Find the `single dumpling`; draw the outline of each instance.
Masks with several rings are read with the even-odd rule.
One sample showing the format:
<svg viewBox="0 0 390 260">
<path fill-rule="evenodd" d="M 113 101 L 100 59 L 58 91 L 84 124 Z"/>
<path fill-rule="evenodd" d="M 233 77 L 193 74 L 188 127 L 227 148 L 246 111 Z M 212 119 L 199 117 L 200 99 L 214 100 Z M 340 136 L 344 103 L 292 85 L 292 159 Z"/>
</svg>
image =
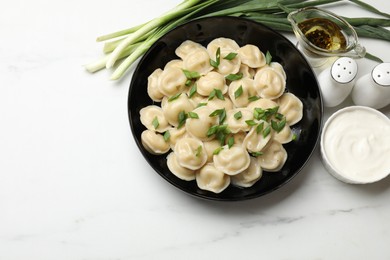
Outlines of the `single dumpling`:
<svg viewBox="0 0 390 260">
<path fill-rule="evenodd" d="M 167 153 L 170 149 L 168 142 L 166 142 L 162 134 L 156 133 L 155 131 L 149 130 L 144 130 L 141 135 L 141 141 L 143 145 L 143 146 L 149 153 L 157 155 L 163 154 Z"/>
<path fill-rule="evenodd" d="M 279 113 L 283 114 L 286 118 L 287 124 L 291 126 L 297 123 L 302 119 L 303 115 L 303 104 L 301 100 L 293 94 L 291 93 L 284 93 L 277 101 L 277 102 L 279 106 Z"/>
<path fill-rule="evenodd" d="M 250 157 L 247 151 L 240 145 L 234 145 L 230 148 L 226 144 L 218 153 L 214 155 L 213 160 L 216 168 L 228 175 L 235 175 L 243 171 L 249 167 L 250 161 Z"/>
<path fill-rule="evenodd" d="M 184 60 L 187 56 L 190 53 L 196 50 L 205 50 L 205 47 L 200 44 L 190 40 L 187 40 L 182 43 L 181 43 L 179 47 L 176 48 L 175 53 L 177 56 Z"/>
<path fill-rule="evenodd" d="M 196 182 L 198 186 L 200 189 L 210 191 L 214 193 L 219 193 L 226 189 L 230 184 L 230 176 L 225 174 L 214 166 L 212 163 L 209 163 L 204 166 L 199 170 L 197 171 L 196 176 Z"/>
<path fill-rule="evenodd" d="M 170 124 L 176 127 L 181 123 L 182 123 L 181 120 L 185 120 L 185 118 L 181 118 L 181 116 L 179 115 L 185 116 L 186 114 L 194 109 L 194 106 L 192 102 L 191 102 L 186 94 L 182 93 L 177 97 L 173 99 L 167 98 L 169 97 L 164 97 L 161 104 L 162 109 L 165 117 Z"/>
<path fill-rule="evenodd" d="M 266 63 L 266 59 L 264 53 L 260 51 L 260 50 L 257 46 L 249 44 L 242 46 L 238 51 L 238 53 L 241 59 L 241 62 L 246 65 L 252 68 L 258 68 L 262 67 L 267 64 Z"/>
<path fill-rule="evenodd" d="M 220 73 L 213 71 L 211 71 L 205 75 L 200 77 L 197 82 L 197 91 L 200 95 L 208 97 L 212 92 L 212 91 L 217 90 L 221 91 L 222 94 L 225 94 L 227 91 L 227 87 L 225 79 Z"/>
<path fill-rule="evenodd" d="M 193 72 L 197 72 L 201 75 L 205 75 L 213 69 L 213 68 L 210 64 L 210 58 L 206 50 L 196 50 L 192 52 L 191 52 L 187 55 L 183 61 L 183 69 Z"/>
<path fill-rule="evenodd" d="M 177 177 L 181 179 L 186 181 L 190 181 L 195 180 L 195 171 L 191 170 L 181 166 L 177 161 L 176 154 L 173 152 L 171 152 L 167 157 L 167 165 L 169 170 Z"/>
<path fill-rule="evenodd" d="M 158 106 L 154 105 L 150 105 L 145 107 L 140 110 L 140 120 L 141 122 L 147 129 L 162 133 L 166 131 L 170 126 L 163 113 L 163 110 Z"/>
<path fill-rule="evenodd" d="M 254 185 L 262 176 L 262 169 L 259 164 L 258 160 L 254 157 L 250 157 L 250 164 L 248 168 L 242 172 L 236 175 L 232 176 L 231 177 L 231 183 L 237 186 L 242 187 L 250 187 Z"/>
<path fill-rule="evenodd" d="M 285 144 L 291 142 L 293 138 L 293 133 L 289 125 L 287 123 L 280 132 L 274 131 L 273 132 L 273 140 L 274 140 L 282 144 Z"/>
<path fill-rule="evenodd" d="M 271 68 L 263 68 L 265 69 L 258 70 L 254 78 L 254 86 L 259 96 L 263 98 L 272 99 L 276 99 L 284 93 L 286 85 L 286 81 L 284 77 L 280 73 L 275 70 Z"/>
<path fill-rule="evenodd" d="M 201 168 L 207 161 L 207 154 L 204 147 L 203 142 L 195 138 L 188 137 L 178 140 L 175 146 L 174 151 L 176 155 L 177 161 L 181 166 L 192 170 L 196 170 Z"/>
<path fill-rule="evenodd" d="M 190 135 L 203 141 L 211 140 L 213 137 L 207 135 L 209 129 L 213 126 L 218 124 L 218 117 L 213 117 L 209 115 L 213 113 L 213 111 L 209 107 L 205 106 L 202 106 L 195 109 L 191 112 L 190 112 L 185 126 L 187 131 Z"/>
<path fill-rule="evenodd" d="M 233 81 L 229 86 L 229 96 L 233 103 L 235 107 L 247 107 L 250 102 L 250 97 L 254 96 L 257 94 L 254 88 L 254 83 L 253 79 L 247 78 L 242 78 L 241 80 Z"/>
<path fill-rule="evenodd" d="M 263 154 L 257 157 L 260 165 L 263 169 L 265 171 L 272 172 L 276 172 L 280 170 L 284 165 L 287 159 L 287 153 L 283 146 L 283 145 L 276 141 L 272 141 L 263 151 Z"/>
<path fill-rule="evenodd" d="M 241 58 L 237 55 L 235 58 L 231 59 L 227 59 L 223 57 L 226 57 L 232 52 L 228 51 L 221 51 L 220 63 L 217 68 L 217 71 L 224 76 L 226 76 L 230 74 L 236 74 L 239 72 L 241 63 Z"/>
<path fill-rule="evenodd" d="M 228 38 L 221 37 L 213 40 L 207 45 L 207 52 L 208 52 L 211 59 L 215 60 L 218 48 L 220 48 L 220 52 L 232 52 L 237 53 L 238 49 L 240 48 L 236 41 L 233 40 Z"/>
<path fill-rule="evenodd" d="M 159 84 L 159 76 L 162 74 L 163 70 L 162 70 L 159 68 L 153 71 L 153 72 L 148 78 L 147 92 L 149 96 L 153 101 L 160 102 L 164 96 L 164 95 L 160 90 L 158 86 Z"/>
<path fill-rule="evenodd" d="M 260 120 L 254 127 L 253 125 L 251 129 L 249 132 L 246 136 L 244 140 L 243 145 L 250 153 L 255 153 L 262 152 L 263 149 L 268 143 L 271 139 L 272 136 L 270 132 L 266 135 L 267 127 L 269 130 L 270 126 L 265 120 Z"/>
<path fill-rule="evenodd" d="M 253 113 L 251 110 L 244 108 L 237 108 L 230 110 L 227 112 L 227 116 L 226 121 L 229 128 L 232 133 L 237 133 L 241 131 L 248 131 L 250 130 L 250 126 L 246 123 L 248 120 L 253 120 Z"/>
<path fill-rule="evenodd" d="M 181 69 L 173 67 L 169 67 L 163 71 L 159 77 L 159 82 L 158 86 L 161 93 L 162 93 L 166 96 L 170 97 L 182 92 L 185 88 L 185 84 L 187 80 L 186 76 L 185 75 Z"/>
</svg>

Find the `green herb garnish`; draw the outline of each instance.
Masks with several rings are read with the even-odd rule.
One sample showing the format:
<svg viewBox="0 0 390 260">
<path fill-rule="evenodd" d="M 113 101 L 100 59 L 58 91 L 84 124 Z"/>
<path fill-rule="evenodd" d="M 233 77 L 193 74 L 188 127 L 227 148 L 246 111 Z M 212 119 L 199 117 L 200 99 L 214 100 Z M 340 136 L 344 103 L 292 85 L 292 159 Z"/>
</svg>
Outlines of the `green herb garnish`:
<svg viewBox="0 0 390 260">
<path fill-rule="evenodd" d="M 215 61 L 211 59 L 210 60 L 210 65 L 215 68 L 219 68 L 218 67 L 220 64 L 220 49 L 219 46 L 216 52 L 216 57 Z"/>
<path fill-rule="evenodd" d="M 234 95 L 235 99 L 236 99 L 242 95 L 243 93 L 243 89 L 241 84 L 240 86 L 234 93 Z"/>
<path fill-rule="evenodd" d="M 188 112 L 188 117 L 194 119 L 199 119 L 199 117 L 197 113 L 193 112 Z"/>
<path fill-rule="evenodd" d="M 231 81 L 235 81 L 241 79 L 242 79 L 243 75 L 243 73 L 239 73 L 235 74 L 230 74 L 225 77 L 227 80 Z"/>
<path fill-rule="evenodd" d="M 152 126 L 153 125 L 155 129 L 157 129 L 159 125 L 159 122 L 157 116 L 155 116 L 152 122 Z"/>
<path fill-rule="evenodd" d="M 234 59 L 238 54 L 239 53 L 230 52 L 232 53 L 230 53 L 224 57 L 224 59 L 229 60 L 229 61 Z"/>
<path fill-rule="evenodd" d="M 166 143 L 167 142 L 168 142 L 170 138 L 171 135 L 170 134 L 169 130 L 168 130 L 164 132 L 163 137 Z"/>
<path fill-rule="evenodd" d="M 234 114 L 234 118 L 238 120 L 242 118 L 242 113 L 243 112 L 239 111 Z"/>
<path fill-rule="evenodd" d="M 272 60 L 272 56 L 269 51 L 267 51 L 265 57 L 267 66 L 268 64 L 269 66 Z"/>
<path fill-rule="evenodd" d="M 179 98 L 182 93 L 177 93 L 177 94 L 173 96 L 168 99 L 168 102 L 171 102 Z"/>
<path fill-rule="evenodd" d="M 179 123 L 177 128 L 180 129 L 185 123 L 188 116 L 187 115 L 185 112 L 186 111 L 181 111 L 180 113 L 179 111 L 178 117 L 178 121 Z"/>
</svg>

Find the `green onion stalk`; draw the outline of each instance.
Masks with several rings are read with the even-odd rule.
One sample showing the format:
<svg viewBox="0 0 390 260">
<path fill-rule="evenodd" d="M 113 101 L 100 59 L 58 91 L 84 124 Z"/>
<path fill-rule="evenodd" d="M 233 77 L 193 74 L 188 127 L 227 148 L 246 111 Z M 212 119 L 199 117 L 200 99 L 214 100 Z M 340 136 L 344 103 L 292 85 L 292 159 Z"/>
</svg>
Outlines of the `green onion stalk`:
<svg viewBox="0 0 390 260">
<path fill-rule="evenodd" d="M 130 28 L 97 37 L 97 42 L 105 42 L 103 47 L 104 57 L 88 64 L 84 67 L 91 73 L 98 71 L 105 68 L 110 69 L 116 67 L 110 79 L 117 80 L 124 76 L 134 62 L 146 52 L 151 46 L 155 42 L 162 36 L 179 25 L 189 21 L 204 17 L 225 16 L 230 16 L 241 17 L 261 23 L 275 30 L 282 32 L 293 32 L 290 22 L 287 19 L 288 14 L 292 11 L 302 8 L 309 7 L 317 7 L 334 3 L 339 2 L 356 5 L 357 6 L 382 17 L 383 18 L 372 18 L 364 17 L 356 18 L 342 17 L 354 27 L 359 37 L 363 37 L 382 40 L 386 41 L 390 41 L 390 31 L 385 27 L 390 27 L 390 14 L 384 13 L 372 6 L 360 0 L 247 0 L 185 0 L 166 13 L 147 22 Z M 379 58 L 367 53 L 366 58 L 381 62 Z"/>
</svg>

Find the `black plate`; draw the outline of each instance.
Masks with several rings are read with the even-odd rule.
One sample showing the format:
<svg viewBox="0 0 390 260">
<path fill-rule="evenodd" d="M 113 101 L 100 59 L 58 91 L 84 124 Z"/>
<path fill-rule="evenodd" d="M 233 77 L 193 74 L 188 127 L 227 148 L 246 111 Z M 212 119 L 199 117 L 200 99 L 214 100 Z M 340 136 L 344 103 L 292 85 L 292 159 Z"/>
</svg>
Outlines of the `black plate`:
<svg viewBox="0 0 390 260">
<path fill-rule="evenodd" d="M 306 163 L 312 154 L 318 141 L 322 122 L 323 106 L 316 78 L 310 66 L 302 55 L 288 39 L 271 29 L 258 23 L 246 19 L 231 17 L 214 17 L 192 21 L 180 26 L 166 34 L 155 43 L 141 59 L 133 75 L 129 90 L 128 103 L 128 111 L 131 129 L 136 142 L 142 154 L 155 171 L 170 183 L 185 192 L 195 196 L 207 199 L 229 201 L 243 200 L 258 197 L 280 188 L 295 176 Z M 280 62 L 286 71 L 287 77 L 287 91 L 296 95 L 303 102 L 304 108 L 303 119 L 291 128 L 297 136 L 297 140 L 284 145 L 289 157 L 279 173 L 270 173 L 264 172 L 262 179 L 250 188 L 239 188 L 231 185 L 221 193 L 217 194 L 199 189 L 194 181 L 182 181 L 171 173 L 167 167 L 166 160 L 167 155 L 157 156 L 148 153 L 141 144 L 141 133 L 146 128 L 141 124 L 139 113 L 140 109 L 153 103 L 147 93 L 147 77 L 157 68 L 163 68 L 168 61 L 177 58 L 174 51 L 184 40 L 191 40 L 206 46 L 209 42 L 218 37 L 224 37 L 233 39 L 241 46 L 247 44 L 257 45 L 263 52 L 270 51 L 274 61 Z"/>
</svg>

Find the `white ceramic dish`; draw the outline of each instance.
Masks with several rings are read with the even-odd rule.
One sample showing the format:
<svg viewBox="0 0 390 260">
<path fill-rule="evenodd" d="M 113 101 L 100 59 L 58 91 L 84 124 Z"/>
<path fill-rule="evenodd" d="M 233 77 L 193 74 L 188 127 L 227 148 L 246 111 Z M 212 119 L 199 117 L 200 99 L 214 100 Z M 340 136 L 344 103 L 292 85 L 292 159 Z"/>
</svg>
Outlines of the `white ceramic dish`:
<svg viewBox="0 0 390 260">
<path fill-rule="evenodd" d="M 344 182 L 354 184 L 363 184 L 376 182 L 390 175 L 390 121 L 388 117 L 377 110 L 363 106 L 351 106 L 339 110 L 332 115 L 326 122 L 321 133 L 321 154 L 323 163 L 325 167 L 331 175 Z"/>
</svg>

